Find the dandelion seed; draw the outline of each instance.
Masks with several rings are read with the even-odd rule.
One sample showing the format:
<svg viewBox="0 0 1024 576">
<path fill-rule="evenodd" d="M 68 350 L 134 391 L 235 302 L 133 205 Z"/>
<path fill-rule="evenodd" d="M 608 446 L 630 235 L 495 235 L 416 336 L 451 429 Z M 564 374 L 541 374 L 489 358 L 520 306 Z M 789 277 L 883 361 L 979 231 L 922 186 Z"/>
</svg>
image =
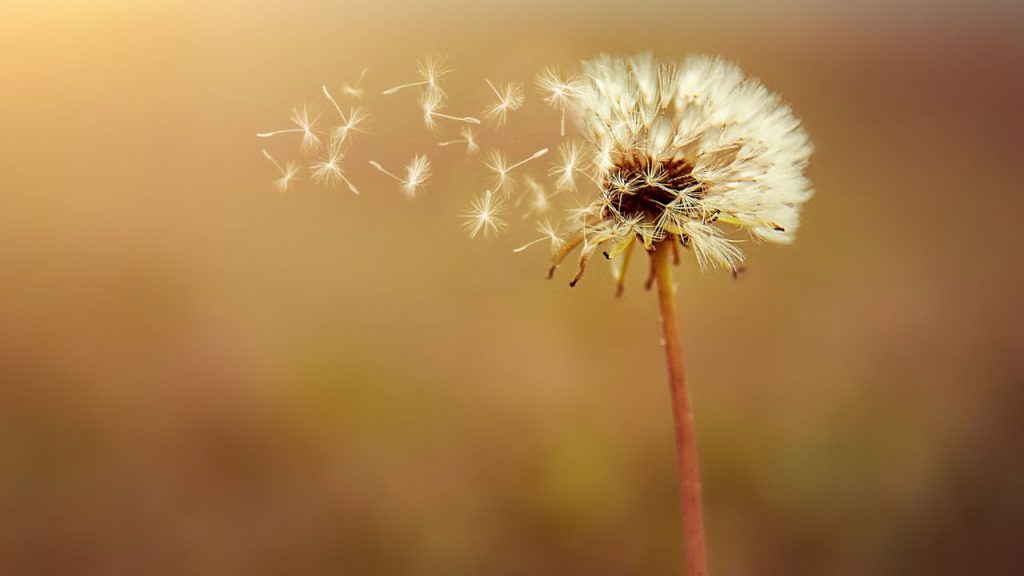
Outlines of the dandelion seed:
<svg viewBox="0 0 1024 576">
<path fill-rule="evenodd" d="M 405 170 L 406 174 L 404 178 L 398 176 L 388 171 L 379 163 L 375 161 L 370 161 L 369 164 L 379 171 L 402 184 L 403 192 L 410 198 L 415 197 L 417 193 L 431 176 L 431 165 L 429 159 L 424 155 L 415 155 L 411 161 L 406 165 Z"/>
<path fill-rule="evenodd" d="M 547 95 L 543 98 L 552 108 L 561 111 L 560 130 L 561 136 L 565 137 L 565 121 L 566 111 L 581 94 L 581 85 L 577 79 L 570 77 L 563 80 L 556 68 L 546 68 L 538 77 L 536 83 L 541 92 Z"/>
<path fill-rule="evenodd" d="M 303 151 L 308 153 L 315 152 L 319 146 L 319 139 L 314 130 L 315 124 L 319 118 L 320 114 L 318 112 L 314 117 L 312 109 L 308 105 L 304 105 L 300 108 L 294 108 L 290 115 L 290 119 L 299 127 L 292 129 L 286 129 L 268 132 L 257 133 L 257 137 L 266 138 L 280 134 L 291 133 L 303 133 L 301 146 Z"/>
<path fill-rule="evenodd" d="M 536 244 L 546 241 L 550 242 L 550 247 L 552 254 L 557 254 L 560 249 L 564 246 L 566 241 L 560 237 L 557 225 L 552 225 L 548 220 L 544 220 L 537 223 L 537 231 L 541 233 L 541 237 L 513 250 L 514 253 L 519 253 Z"/>
<path fill-rule="evenodd" d="M 369 116 L 362 108 L 358 107 L 351 108 L 348 115 L 345 114 L 330 93 L 326 86 L 322 86 L 322 90 L 325 96 L 331 103 L 341 118 L 343 124 L 334 129 L 332 133 L 331 138 L 341 143 L 347 139 L 350 133 L 361 132 L 360 126 L 368 120 Z"/>
<path fill-rule="evenodd" d="M 508 112 L 516 110 L 520 108 L 524 102 L 523 86 L 519 83 L 509 83 L 503 86 L 500 91 L 489 79 L 484 80 L 494 93 L 499 100 L 484 110 L 485 116 L 494 122 L 499 128 L 507 123 Z"/>
<path fill-rule="evenodd" d="M 486 238 L 492 235 L 497 235 L 507 227 L 501 216 L 505 210 L 503 200 L 493 194 L 491 190 L 487 190 L 483 196 L 473 200 L 469 209 L 462 215 L 466 220 L 464 227 L 472 239 L 481 234 Z"/>
<path fill-rule="evenodd" d="M 532 178 L 528 177 L 523 177 L 528 189 L 526 199 L 528 208 L 523 215 L 523 219 L 532 216 L 545 214 L 551 210 L 551 205 L 550 196 L 546 188 Z M 517 204 L 522 201 L 521 197 Z"/>
<path fill-rule="evenodd" d="M 442 57 L 428 57 L 418 62 L 418 71 L 419 81 L 400 85 L 388 89 L 383 92 L 384 95 L 390 95 L 398 92 L 406 88 L 418 86 L 426 86 L 428 92 L 433 92 L 443 96 L 444 93 L 439 83 L 440 78 L 451 71 L 445 67 L 445 59 Z"/>
<path fill-rule="evenodd" d="M 453 140 L 445 141 L 437 143 L 440 146 L 446 146 L 463 143 L 466 144 L 466 152 L 470 155 L 474 154 L 479 150 L 479 146 L 476 141 L 476 136 L 471 126 L 465 126 L 460 131 L 461 138 Z"/>
<path fill-rule="evenodd" d="M 438 112 L 443 106 L 443 95 L 439 92 L 428 90 L 421 95 L 420 103 L 425 126 L 429 129 L 434 129 L 436 125 L 436 119 L 439 118 L 472 124 L 481 124 L 480 120 L 472 117 L 457 117 Z"/>
<path fill-rule="evenodd" d="M 363 68 L 354 84 L 342 83 L 341 92 L 346 95 L 356 99 L 360 99 L 364 96 L 365 91 L 361 86 L 363 80 L 367 72 L 367 68 Z"/>
<path fill-rule="evenodd" d="M 281 173 L 281 177 L 273 181 L 274 187 L 283 192 L 288 190 L 291 183 L 295 178 L 299 170 L 298 165 L 294 162 L 289 162 L 283 167 L 264 149 L 261 151 L 265 158 L 271 162 L 277 169 Z"/>
<path fill-rule="evenodd" d="M 509 175 L 511 171 L 520 166 L 545 155 L 549 150 L 545 148 L 534 153 L 530 156 L 514 164 L 509 165 L 509 161 L 506 155 L 500 151 L 492 151 L 488 158 L 485 162 L 485 166 L 492 172 L 496 191 L 501 191 L 510 192 L 512 187 L 512 181 Z"/>
<path fill-rule="evenodd" d="M 312 178 L 316 182 L 324 186 L 333 187 L 341 183 L 346 184 L 350 191 L 357 195 L 361 194 L 358 190 L 346 176 L 342 166 L 342 161 L 344 157 L 340 142 L 333 140 L 328 145 L 327 156 L 322 160 L 311 165 Z"/>
<path fill-rule="evenodd" d="M 576 183 L 576 174 L 584 172 L 581 166 L 582 162 L 582 153 L 579 143 L 571 141 L 562 144 L 559 148 L 559 153 L 561 161 L 553 167 L 549 174 L 556 178 L 556 188 L 560 190 L 576 191 Z"/>
</svg>

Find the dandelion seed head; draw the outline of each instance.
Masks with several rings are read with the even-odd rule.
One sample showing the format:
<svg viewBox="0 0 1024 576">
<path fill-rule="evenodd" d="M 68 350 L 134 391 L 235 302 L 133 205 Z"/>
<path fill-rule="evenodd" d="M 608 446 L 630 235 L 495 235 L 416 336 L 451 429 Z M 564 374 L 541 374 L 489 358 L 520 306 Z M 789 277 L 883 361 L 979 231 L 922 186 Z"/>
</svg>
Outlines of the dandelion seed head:
<svg viewBox="0 0 1024 576">
<path fill-rule="evenodd" d="M 618 246 L 635 237 L 649 250 L 662 241 L 675 240 L 690 246 L 701 268 L 736 269 L 744 255 L 730 234 L 746 229 L 755 238 L 783 244 L 791 241 L 799 220 L 800 207 L 814 194 L 810 182 L 804 175 L 812 149 L 808 136 L 783 100 L 724 59 L 701 56 L 690 57 L 679 63 L 657 61 L 648 53 L 629 58 L 602 56 L 582 63 L 582 75 L 573 85 L 571 98 L 561 98 L 569 89 L 558 90 L 562 81 L 556 72 L 546 71 L 538 80 L 538 86 L 549 93 L 549 103 L 562 102 L 576 118 L 587 143 L 578 149 L 567 143 L 560 149 L 561 161 L 552 172 L 560 189 L 572 189 L 579 158 L 591 158 L 591 171 L 600 191 L 590 204 L 571 213 L 576 231 L 583 234 L 581 264 L 594 244 L 613 242 Z"/>
</svg>

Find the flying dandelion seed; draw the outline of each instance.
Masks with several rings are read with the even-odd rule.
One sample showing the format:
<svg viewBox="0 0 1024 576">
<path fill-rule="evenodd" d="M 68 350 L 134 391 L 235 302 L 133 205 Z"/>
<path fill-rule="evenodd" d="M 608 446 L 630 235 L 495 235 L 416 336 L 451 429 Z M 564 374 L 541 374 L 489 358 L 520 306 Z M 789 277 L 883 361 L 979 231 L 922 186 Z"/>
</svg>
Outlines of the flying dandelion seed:
<svg viewBox="0 0 1024 576">
<path fill-rule="evenodd" d="M 576 181 L 576 175 L 584 172 L 582 155 L 582 151 L 579 143 L 573 141 L 561 144 L 559 150 L 560 162 L 553 167 L 549 174 L 556 179 L 556 189 L 574 192 L 577 188 Z"/>
<path fill-rule="evenodd" d="M 466 144 L 466 152 L 468 155 L 472 155 L 479 151 L 479 145 L 477 144 L 475 132 L 471 126 L 463 126 L 460 131 L 461 138 L 453 140 L 445 141 L 437 143 L 440 146 L 447 146 L 455 144 Z"/>
<path fill-rule="evenodd" d="M 494 195 L 491 190 L 487 190 L 482 196 L 473 200 L 469 209 L 462 215 L 466 220 L 463 225 L 472 240 L 481 234 L 484 238 L 499 234 L 506 228 L 506 224 L 501 217 L 505 212 L 505 205 L 504 200 Z"/>
<path fill-rule="evenodd" d="M 266 138 L 281 134 L 290 133 L 302 133 L 301 147 L 304 152 L 309 153 L 315 152 L 318 148 L 320 143 L 319 139 L 314 130 L 315 125 L 319 118 L 319 113 L 314 114 L 309 105 L 304 105 L 300 108 L 294 108 L 291 113 L 290 118 L 297 128 L 258 133 L 256 137 Z"/>
<path fill-rule="evenodd" d="M 344 172 L 342 165 L 344 154 L 341 148 L 341 143 L 333 139 L 328 145 L 327 156 L 322 160 L 311 165 L 312 180 L 326 187 L 333 187 L 341 183 L 346 184 L 350 191 L 357 195 L 361 194 L 347 177 Z"/>
<path fill-rule="evenodd" d="M 355 83 L 351 84 L 347 83 L 342 83 L 341 90 L 342 94 L 346 95 L 355 99 L 361 99 L 365 95 L 365 91 L 361 86 L 362 83 L 367 72 L 367 68 L 363 68 L 358 77 Z"/>
<path fill-rule="evenodd" d="M 394 94 L 406 88 L 420 86 L 425 86 L 427 91 L 435 93 L 443 97 L 444 92 L 439 83 L 440 78 L 451 71 L 446 66 L 445 58 L 441 57 L 428 57 L 418 62 L 418 75 L 420 80 L 415 82 L 404 84 L 385 90 L 382 94 L 387 95 Z"/>
<path fill-rule="evenodd" d="M 561 111 L 560 128 L 560 136 L 565 137 L 565 124 L 566 112 L 580 95 L 582 90 L 579 80 L 572 77 L 562 78 L 556 68 L 546 68 L 538 77 L 536 81 L 537 87 L 545 96 L 544 101 L 556 110 Z"/>
<path fill-rule="evenodd" d="M 428 90 L 421 95 L 420 104 L 425 126 L 429 129 L 433 130 L 436 126 L 436 118 L 472 124 L 481 124 L 480 120 L 472 117 L 460 117 L 448 115 L 439 111 L 443 106 L 443 95 L 439 92 Z"/>
<path fill-rule="evenodd" d="M 405 170 L 406 174 L 404 178 L 398 176 L 385 169 L 381 164 L 375 161 L 369 161 L 369 164 L 379 171 L 402 184 L 402 189 L 406 196 L 413 198 L 424 185 L 431 176 L 431 165 L 429 159 L 424 155 L 415 155 L 413 159 L 406 165 Z"/>
<path fill-rule="evenodd" d="M 499 127 L 507 124 L 508 112 L 518 110 L 523 104 L 525 100 L 522 83 L 508 83 L 499 90 L 489 79 L 484 80 L 497 97 L 497 101 L 485 109 L 484 113 L 486 117 L 492 121 Z"/>
<path fill-rule="evenodd" d="M 340 117 L 343 123 L 332 131 L 331 138 L 341 143 L 345 141 L 351 133 L 362 132 L 361 125 L 367 121 L 370 116 L 360 107 L 350 108 L 349 114 L 346 115 L 332 96 L 326 86 L 322 86 L 323 93 L 333 106 Z"/>
<path fill-rule="evenodd" d="M 289 161 L 283 168 L 265 149 L 261 150 L 265 158 L 271 162 L 281 174 L 279 178 L 274 180 L 273 186 L 283 192 L 288 190 L 292 181 L 296 179 L 299 169 L 298 165 L 294 162 Z"/>
<path fill-rule="evenodd" d="M 549 150 L 545 148 L 534 153 L 530 156 L 514 164 L 510 165 L 507 155 L 500 151 L 492 151 L 485 162 L 485 166 L 493 173 L 492 177 L 495 191 L 503 191 L 507 194 L 510 193 L 513 187 L 513 182 L 510 176 L 510 172 L 516 168 L 545 155 Z"/>
<path fill-rule="evenodd" d="M 523 214 L 523 218 L 527 218 L 533 216 L 546 214 L 552 209 L 551 196 L 545 187 L 532 178 L 527 176 L 523 178 L 527 186 L 528 192 L 526 195 L 527 207 L 527 211 Z"/>
<path fill-rule="evenodd" d="M 546 241 L 550 243 L 550 249 L 552 254 L 556 253 L 565 245 L 565 240 L 560 236 L 557 225 L 553 225 L 547 220 L 537 222 L 537 230 L 542 236 L 520 247 L 513 250 L 514 254 L 524 251 L 532 246 Z"/>
</svg>

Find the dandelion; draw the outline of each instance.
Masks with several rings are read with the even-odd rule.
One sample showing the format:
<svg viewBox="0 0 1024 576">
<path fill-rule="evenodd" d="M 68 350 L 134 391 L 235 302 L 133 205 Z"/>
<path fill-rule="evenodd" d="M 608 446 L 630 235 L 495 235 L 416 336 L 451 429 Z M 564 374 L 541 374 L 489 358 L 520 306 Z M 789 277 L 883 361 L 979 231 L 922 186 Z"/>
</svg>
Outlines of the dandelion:
<svg viewBox="0 0 1024 576">
<path fill-rule="evenodd" d="M 810 141 L 782 99 L 764 89 L 760 82 L 745 75 L 734 65 L 717 58 L 691 57 L 679 65 L 656 63 L 649 54 L 625 60 L 604 56 L 584 63 L 585 78 L 573 107 L 581 122 L 597 167 L 594 173 L 601 190 L 593 205 L 598 219 L 613 224 L 641 216 L 637 237 L 649 252 L 664 241 L 684 242 L 691 247 L 702 268 L 735 268 L 744 257 L 730 231 L 745 230 L 759 240 L 789 244 L 798 223 L 800 206 L 814 193 L 803 174 L 811 151 Z M 569 160 L 580 156 L 569 144 L 563 150 L 563 164 L 557 169 L 560 183 L 568 185 Z M 618 235 L 607 241 L 620 243 L 630 232 L 620 226 Z"/>
<path fill-rule="evenodd" d="M 367 68 L 363 68 L 354 84 L 343 83 L 341 89 L 341 93 L 356 99 L 360 99 L 364 96 L 365 91 L 361 86 L 363 80 L 367 72 Z"/>
<path fill-rule="evenodd" d="M 476 136 L 472 126 L 465 126 L 461 128 L 460 133 L 461 138 L 447 141 L 439 142 L 438 146 L 446 146 L 465 143 L 467 154 L 472 155 L 479 151 L 479 146 L 476 141 Z"/>
<path fill-rule="evenodd" d="M 486 238 L 492 235 L 497 235 L 507 227 L 501 216 L 505 211 L 504 200 L 494 195 L 491 190 L 487 190 L 482 196 L 473 200 L 469 209 L 462 215 L 466 220 L 463 224 L 471 239 L 481 234 Z"/>
<path fill-rule="evenodd" d="M 561 144 L 559 148 L 560 162 L 552 168 L 549 174 L 556 179 L 556 188 L 560 190 L 576 191 L 576 175 L 583 172 L 582 163 L 582 151 L 579 143 L 572 141 Z"/>
<path fill-rule="evenodd" d="M 522 84 L 518 83 L 508 83 L 499 90 L 489 79 L 484 80 L 496 96 L 498 100 L 484 111 L 485 116 L 494 122 L 499 127 L 507 123 L 508 112 L 519 109 L 525 101 Z"/>
<path fill-rule="evenodd" d="M 272 163 L 281 174 L 280 178 L 276 179 L 273 183 L 274 187 L 283 192 L 288 190 L 293 179 L 294 180 L 299 170 L 298 165 L 294 162 L 288 162 L 283 168 L 265 149 L 261 150 L 264 157 Z"/>
<path fill-rule="evenodd" d="M 429 159 L 424 155 L 415 155 L 413 159 L 405 167 L 406 174 L 404 178 L 398 176 L 388 171 L 379 163 L 375 161 L 370 161 L 369 164 L 379 171 L 402 184 L 403 192 L 410 198 L 415 197 L 418 191 L 431 176 L 431 165 Z"/>
<path fill-rule="evenodd" d="M 553 225 L 547 220 L 537 222 L 537 231 L 541 233 L 541 237 L 513 250 L 515 254 L 523 251 L 532 246 L 545 241 L 549 242 L 552 254 L 556 254 L 560 248 L 565 244 L 565 240 L 560 236 L 557 225 Z"/>
<path fill-rule="evenodd" d="M 350 112 L 346 115 L 329 92 L 326 86 L 322 86 L 323 93 L 333 106 L 341 118 L 343 124 L 334 129 L 331 136 L 332 139 L 342 143 L 348 138 L 350 133 L 363 131 L 360 126 L 368 120 L 369 116 L 359 107 L 350 108 Z"/>
<path fill-rule="evenodd" d="M 421 95 L 420 104 L 425 126 L 429 129 L 434 129 L 436 125 L 436 119 L 440 118 L 455 121 L 473 124 L 481 124 L 480 120 L 472 117 L 460 117 L 448 115 L 438 111 L 443 107 L 443 95 L 439 92 L 428 90 Z"/>
<path fill-rule="evenodd" d="M 451 71 L 446 67 L 444 57 L 428 57 L 418 62 L 418 75 L 420 80 L 415 82 L 399 85 L 386 90 L 382 93 L 385 95 L 390 95 L 398 92 L 406 88 L 420 86 L 426 86 L 426 90 L 437 94 L 443 97 L 444 93 L 439 83 L 440 78 Z"/>
<path fill-rule="evenodd" d="M 745 231 L 758 240 L 780 243 L 792 242 L 802 206 L 814 193 L 805 174 L 812 148 L 808 137 L 786 104 L 754 78 L 746 76 L 737 66 L 718 58 L 694 56 L 678 64 L 658 62 L 646 54 L 627 59 L 602 56 L 583 63 L 583 76 L 572 98 L 558 101 L 576 115 L 586 139 L 599 192 L 589 205 L 574 211 L 574 224 L 564 244 L 555 251 L 551 272 L 576 248 L 580 249 L 577 271 L 569 285 L 576 285 L 592 255 L 603 245 L 605 258 L 619 262 L 612 271 L 620 295 L 633 248 L 640 243 L 650 255 L 649 286 L 656 283 L 673 405 L 688 574 L 707 574 L 698 462 L 691 403 L 685 382 L 670 262 L 677 262 L 680 248 L 691 248 L 702 270 L 721 266 L 737 274 L 744 256 L 732 234 Z M 553 72 L 542 77 L 543 85 L 552 91 L 559 81 Z M 556 175 L 565 176 L 569 162 L 564 159 Z"/>
<path fill-rule="evenodd" d="M 537 151 L 530 156 L 514 164 L 510 165 L 507 155 L 500 151 L 493 151 L 485 162 L 485 166 L 493 173 L 494 188 L 497 192 L 503 190 L 507 192 L 511 191 L 512 186 L 512 182 L 509 175 L 512 170 L 529 162 L 545 155 L 549 150 L 545 148 Z"/>
<path fill-rule="evenodd" d="M 344 158 L 344 154 L 341 148 L 341 143 L 335 140 L 331 140 L 328 146 L 327 155 L 324 159 L 311 165 L 311 171 L 313 180 L 321 185 L 329 187 L 333 187 L 341 183 L 346 184 L 350 191 L 357 195 L 361 194 L 358 190 L 346 176 L 341 163 Z"/>
<path fill-rule="evenodd" d="M 297 128 L 258 133 L 256 137 L 267 138 L 280 134 L 291 133 L 303 133 L 301 145 L 303 151 L 308 153 L 315 152 L 319 146 L 319 139 L 314 130 L 315 124 L 319 118 L 319 112 L 314 117 L 314 113 L 309 106 L 304 105 L 300 108 L 294 108 L 291 113 L 290 118 Z"/>
<path fill-rule="evenodd" d="M 563 79 L 556 68 L 547 68 L 538 76 L 536 83 L 541 92 L 546 95 L 544 99 L 551 107 L 561 112 L 560 129 L 560 135 L 565 137 L 565 123 L 566 111 L 581 94 L 581 85 L 577 79 L 570 77 Z"/>
</svg>

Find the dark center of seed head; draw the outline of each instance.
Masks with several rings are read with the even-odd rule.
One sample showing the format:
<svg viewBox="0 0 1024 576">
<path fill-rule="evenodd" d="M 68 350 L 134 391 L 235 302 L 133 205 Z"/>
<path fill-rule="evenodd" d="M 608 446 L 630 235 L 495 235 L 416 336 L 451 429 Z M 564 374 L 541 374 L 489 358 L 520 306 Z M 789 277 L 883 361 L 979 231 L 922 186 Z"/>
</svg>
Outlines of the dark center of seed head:
<svg viewBox="0 0 1024 576">
<path fill-rule="evenodd" d="M 692 174 L 693 166 L 684 160 L 672 160 L 662 163 L 657 182 L 660 186 L 648 182 L 647 177 L 649 172 L 650 160 L 645 157 L 634 157 L 621 158 L 613 169 L 605 187 L 610 206 L 627 219 L 642 215 L 645 221 L 655 221 L 670 203 L 683 193 L 697 200 L 703 196 L 703 190 Z M 613 178 L 630 184 L 625 191 L 611 184 Z"/>
</svg>

